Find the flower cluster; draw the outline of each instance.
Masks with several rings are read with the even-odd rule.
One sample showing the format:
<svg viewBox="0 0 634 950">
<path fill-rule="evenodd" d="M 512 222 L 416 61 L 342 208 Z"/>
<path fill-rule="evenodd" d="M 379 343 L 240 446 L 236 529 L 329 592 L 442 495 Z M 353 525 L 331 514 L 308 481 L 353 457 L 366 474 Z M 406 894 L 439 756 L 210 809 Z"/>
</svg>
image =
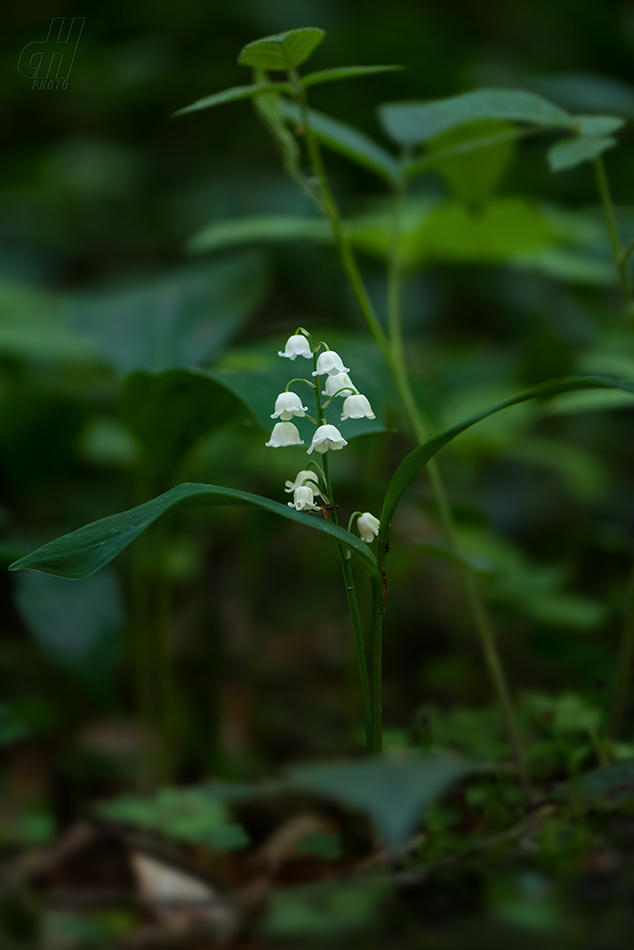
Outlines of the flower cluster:
<svg viewBox="0 0 634 950">
<path fill-rule="evenodd" d="M 307 454 L 341 450 L 348 444 L 335 424 L 325 423 L 320 395 L 327 397 L 326 408 L 335 397 L 343 397 L 341 421 L 349 419 L 376 418 L 369 400 L 356 389 L 349 376 L 350 368 L 345 366 L 339 354 L 320 343 L 314 350 L 307 331 L 298 331 L 287 340 L 285 348 L 277 354 L 294 362 L 298 356 L 315 361 L 315 368 L 311 375 L 315 382 L 305 379 L 292 380 L 277 398 L 271 418 L 277 420 L 266 446 L 275 448 L 304 444 L 296 425 L 291 421 L 294 417 L 307 418 L 317 426 Z M 299 511 L 319 511 L 321 506 L 316 503 L 317 498 L 328 504 L 328 477 L 319 477 L 314 471 L 301 470 L 293 482 L 286 481 L 286 493 L 293 493 L 293 501 L 287 504 Z M 299 395 L 288 389 L 293 382 L 304 382 L 315 391 L 318 420 L 307 415 L 308 407 L 303 405 Z M 378 534 L 379 520 L 367 512 L 362 514 L 357 512 L 357 526 L 362 539 L 368 543 Z M 320 390 L 320 377 L 325 377 L 323 391 Z"/>
</svg>

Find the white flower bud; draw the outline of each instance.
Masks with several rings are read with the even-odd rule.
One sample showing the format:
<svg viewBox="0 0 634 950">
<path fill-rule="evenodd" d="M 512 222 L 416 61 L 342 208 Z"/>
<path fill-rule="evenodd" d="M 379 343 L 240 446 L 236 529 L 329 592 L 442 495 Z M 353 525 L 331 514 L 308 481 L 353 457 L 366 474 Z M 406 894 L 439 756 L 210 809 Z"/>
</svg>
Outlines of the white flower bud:
<svg viewBox="0 0 634 950">
<path fill-rule="evenodd" d="M 363 541 L 367 543 L 371 543 L 374 537 L 378 535 L 380 526 L 380 521 L 369 512 L 365 512 L 358 517 L 356 522 L 359 533 Z"/>
<path fill-rule="evenodd" d="M 343 410 L 341 418 L 342 423 L 348 418 L 355 419 L 367 418 L 370 419 L 375 419 L 376 417 L 366 396 L 357 393 L 347 396 L 343 405 Z"/>
<path fill-rule="evenodd" d="M 349 368 L 344 366 L 340 357 L 335 351 L 330 350 L 321 352 L 317 360 L 317 369 L 311 374 L 315 376 L 327 374 L 332 375 L 349 372 Z"/>
<path fill-rule="evenodd" d="M 303 445 L 298 429 L 292 422 L 284 421 L 275 424 L 270 440 L 265 445 L 268 447 L 284 447 L 294 445 Z"/>
<path fill-rule="evenodd" d="M 299 511 L 320 511 L 319 506 L 315 505 L 314 500 L 313 488 L 309 485 L 297 487 L 294 491 L 294 502 L 288 502 L 288 506 Z"/>
<path fill-rule="evenodd" d="M 301 356 L 308 359 L 312 359 L 313 355 L 307 338 L 302 334 L 294 334 L 287 340 L 284 351 L 278 351 L 279 356 L 288 358 L 294 361 L 297 356 Z"/>
<path fill-rule="evenodd" d="M 331 396 L 337 394 L 343 398 L 347 397 L 352 392 L 357 393 L 356 389 L 347 373 L 341 373 L 334 375 L 326 375 L 325 388 L 322 395 Z M 342 392 L 338 391 L 345 390 Z"/>
<path fill-rule="evenodd" d="M 299 396 L 293 392 L 284 392 L 278 395 L 275 404 L 275 412 L 271 414 L 271 418 L 280 418 L 283 420 L 289 420 L 296 416 L 303 417 L 308 407 L 303 407 Z"/>
<path fill-rule="evenodd" d="M 311 445 L 307 452 L 310 455 L 314 449 L 320 454 L 323 454 L 330 449 L 335 450 L 339 450 L 348 444 L 335 425 L 327 424 L 319 427 L 314 434 Z"/>
</svg>

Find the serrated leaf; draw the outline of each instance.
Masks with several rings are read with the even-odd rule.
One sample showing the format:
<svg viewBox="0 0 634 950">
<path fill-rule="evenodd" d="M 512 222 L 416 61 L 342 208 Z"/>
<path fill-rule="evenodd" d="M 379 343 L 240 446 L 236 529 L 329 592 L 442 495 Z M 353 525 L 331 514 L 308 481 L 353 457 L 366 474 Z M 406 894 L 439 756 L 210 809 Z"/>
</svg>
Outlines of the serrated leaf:
<svg viewBox="0 0 634 950">
<path fill-rule="evenodd" d="M 568 113 L 539 96 L 523 90 L 484 89 L 429 102 L 410 102 L 385 104 L 379 107 L 379 115 L 386 133 L 396 142 L 402 145 L 414 145 L 422 143 L 450 129 L 476 120 L 495 119 L 547 127 L 575 129 L 574 119 Z"/>
<path fill-rule="evenodd" d="M 191 253 L 201 253 L 222 248 L 257 242 L 297 240 L 307 240 L 328 243 L 332 240 L 330 226 L 325 220 L 303 216 L 279 215 L 260 215 L 216 221 L 206 226 L 189 240 L 185 248 Z"/>
<path fill-rule="evenodd" d="M 167 477 L 176 467 L 197 439 L 205 433 L 224 424 L 234 415 L 239 403 L 229 391 L 205 375 L 184 370 L 171 370 L 155 375 L 142 371 L 131 374 L 125 381 L 120 398 L 120 410 L 123 420 L 132 431 L 145 451 L 146 464 L 159 479 Z"/>
<path fill-rule="evenodd" d="M 252 98 L 266 93 L 283 92 L 289 92 L 289 83 L 272 83 L 261 83 L 234 87 L 198 100 L 188 106 L 174 112 L 172 116 L 178 116 L 232 102 Z"/>
<path fill-rule="evenodd" d="M 169 510 L 209 506 L 254 506 L 315 529 L 331 536 L 358 556 L 371 574 L 377 574 L 376 559 L 367 545 L 347 530 L 324 519 L 303 513 L 278 502 L 253 494 L 220 486 L 192 483 L 184 483 L 135 508 L 96 521 L 50 542 L 12 564 L 10 570 L 33 570 L 68 578 L 83 578 L 92 575 L 112 560 L 148 527 Z"/>
<path fill-rule="evenodd" d="M 370 170 L 391 182 L 398 178 L 399 166 L 395 158 L 385 149 L 368 136 L 351 126 L 316 110 L 308 109 L 308 115 L 311 128 L 322 144 Z M 282 99 L 281 106 L 285 117 L 296 123 L 301 124 L 302 119 L 300 111 L 296 104 Z"/>
<path fill-rule="evenodd" d="M 402 70 L 404 67 L 396 65 L 384 66 L 355 66 L 341 67 L 318 71 L 304 75 L 302 79 L 303 86 L 310 86 L 321 83 L 335 81 L 362 76 L 384 73 L 390 71 Z"/>
<path fill-rule="evenodd" d="M 434 756 L 408 755 L 401 758 L 384 756 L 370 759 L 293 766 L 286 772 L 290 786 L 326 796 L 347 805 L 365 812 L 374 822 L 384 843 L 390 847 L 404 844 L 416 826 L 423 809 L 439 798 L 456 781 L 472 770 L 473 766 L 454 756 Z"/>
<path fill-rule="evenodd" d="M 577 136 L 558 143 L 550 149 L 547 156 L 549 165 L 552 171 L 556 172 L 574 167 L 580 164 L 593 159 L 616 144 L 616 140 L 611 137 L 601 137 Z"/>
<path fill-rule="evenodd" d="M 471 426 L 497 412 L 531 399 L 547 399 L 562 393 L 588 389 L 604 389 L 621 390 L 634 396 L 634 384 L 601 376 L 592 377 L 569 377 L 544 383 L 534 387 L 487 410 L 480 412 L 461 423 L 447 430 L 418 447 L 403 460 L 392 477 L 388 487 L 380 519 L 381 525 L 378 542 L 378 551 L 384 550 L 386 540 L 395 510 L 404 492 L 419 472 L 438 451 Z"/>
<path fill-rule="evenodd" d="M 607 136 L 621 128 L 625 124 L 623 119 L 613 116 L 582 116 L 576 115 L 575 120 L 580 135 L 587 136 Z"/>
<path fill-rule="evenodd" d="M 307 60 L 313 51 L 323 40 L 326 34 L 321 28 L 302 28 L 262 38 L 246 45 L 241 52 L 238 58 L 238 64 L 268 70 L 291 70 Z"/>
</svg>

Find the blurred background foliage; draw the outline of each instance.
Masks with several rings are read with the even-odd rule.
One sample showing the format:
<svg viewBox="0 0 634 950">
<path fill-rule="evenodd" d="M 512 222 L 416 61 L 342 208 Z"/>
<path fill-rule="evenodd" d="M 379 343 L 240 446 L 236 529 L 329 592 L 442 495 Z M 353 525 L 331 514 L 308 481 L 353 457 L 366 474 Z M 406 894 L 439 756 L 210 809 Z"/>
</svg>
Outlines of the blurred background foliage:
<svg viewBox="0 0 634 950">
<path fill-rule="evenodd" d="M 224 221 L 238 217 L 312 214 L 307 201 L 282 172 L 272 143 L 248 101 L 173 119 L 172 113 L 207 94 L 250 80 L 235 60 L 243 44 L 268 33 L 309 25 L 328 31 L 309 68 L 381 63 L 404 65 L 403 71 L 311 89 L 311 107 L 356 126 L 387 146 L 375 113 L 379 102 L 440 97 L 484 86 L 528 88 L 573 111 L 634 117 L 634 12 L 625 4 L 414 2 L 239 0 L 233 3 L 115 3 L 104 9 L 71 3 L 62 13 L 88 17 L 66 90 L 34 90 L 16 66 L 24 45 L 44 38 L 55 9 L 49 3 L 11 4 L 4 14 L 0 91 L 4 113 L 0 184 L 0 554 L 4 564 L 61 533 L 140 502 L 184 479 L 226 485 L 284 501 L 283 484 L 305 465 L 303 449 L 266 451 L 264 423 L 285 370 L 275 354 L 300 324 L 339 350 L 390 431 L 354 440 L 332 465 L 340 509 L 379 512 L 387 477 L 413 444 L 328 240 L 228 240 Z M 359 748 L 362 740 L 352 641 L 335 553 L 329 540 L 253 510 L 180 512 L 101 574 L 80 583 L 34 574 L 4 576 L 0 657 L 0 738 L 4 751 L 2 837 L 35 842 L 79 812 L 88 799 L 135 783 L 139 751 L 152 744 L 152 731 L 138 725 L 139 703 L 172 739 L 171 774 L 181 779 L 261 776 L 289 760 Z M 409 361 L 418 394 L 434 427 L 443 427 L 541 380 L 576 372 L 602 372 L 631 380 L 634 366 L 590 165 L 550 174 L 542 139 L 531 140 L 418 178 L 413 187 L 405 311 Z M 527 403 L 471 429 L 440 458 L 466 549 L 477 556 L 514 687 L 543 697 L 563 694 L 600 714 L 607 701 L 630 565 L 634 522 L 632 414 L 627 395 L 570 394 L 543 407 Z M 385 652 L 385 720 L 395 745 L 431 741 L 481 755 L 492 698 L 453 566 L 438 556 L 439 531 L 427 481 L 418 479 L 399 510 L 393 532 Z M 340 155 L 326 153 L 336 195 L 357 226 L 360 260 L 379 313 L 385 314 L 385 282 L 379 221 L 386 203 L 382 182 Z M 634 233 L 633 138 L 628 125 L 606 159 L 625 239 Z M 154 623 L 158 603 L 164 622 L 169 683 L 147 649 L 148 685 L 134 683 L 139 625 Z M 188 241 L 211 225 L 225 229 L 205 252 L 188 253 Z M 468 207 L 486 203 L 480 230 L 469 232 Z"/>
</svg>

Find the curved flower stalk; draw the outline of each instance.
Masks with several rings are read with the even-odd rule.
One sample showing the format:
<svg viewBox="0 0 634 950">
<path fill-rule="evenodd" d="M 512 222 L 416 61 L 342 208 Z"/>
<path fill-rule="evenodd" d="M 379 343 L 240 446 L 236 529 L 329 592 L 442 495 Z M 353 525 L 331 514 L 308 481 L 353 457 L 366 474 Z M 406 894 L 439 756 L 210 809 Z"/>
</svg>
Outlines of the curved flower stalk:
<svg viewBox="0 0 634 950">
<path fill-rule="evenodd" d="M 347 373 L 341 373 L 334 375 L 328 374 L 326 377 L 324 392 L 321 394 L 331 397 L 338 395 L 344 398 L 351 393 L 356 393 L 358 392 Z"/>
</svg>

